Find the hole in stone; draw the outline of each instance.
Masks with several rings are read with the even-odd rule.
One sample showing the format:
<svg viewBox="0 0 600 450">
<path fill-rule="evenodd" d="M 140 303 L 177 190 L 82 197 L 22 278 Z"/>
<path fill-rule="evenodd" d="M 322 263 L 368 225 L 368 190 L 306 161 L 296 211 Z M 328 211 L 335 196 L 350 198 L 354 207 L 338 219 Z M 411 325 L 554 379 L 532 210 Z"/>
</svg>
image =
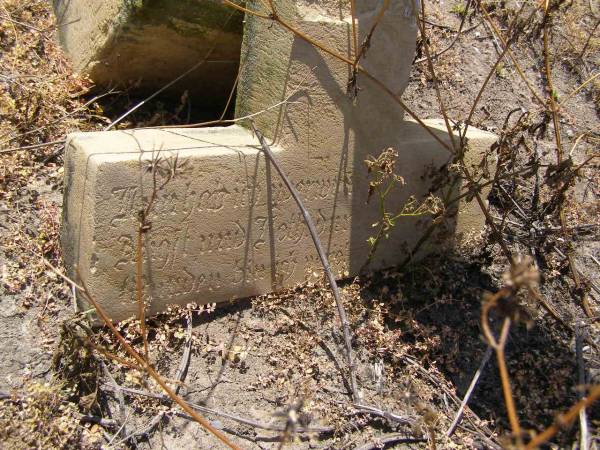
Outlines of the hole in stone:
<svg viewBox="0 0 600 450">
<path fill-rule="evenodd" d="M 95 14 L 82 14 L 86 3 L 81 0 L 56 0 L 53 5 L 58 21 L 71 24 L 60 29 L 60 40 L 76 71 L 86 74 L 98 87 L 87 95 L 87 101 L 106 92 L 113 86 L 122 93 L 98 99 L 99 115 L 114 120 L 143 101 L 148 100 L 127 118 L 120 126 L 126 128 L 187 124 L 231 118 L 235 107 L 235 92 L 226 108 L 238 72 L 243 31 L 243 14 L 218 2 L 206 0 L 173 2 L 160 0 L 144 2 L 106 2 L 96 8 Z M 148 97 L 188 71 L 186 75 L 153 99 Z"/>
<path fill-rule="evenodd" d="M 233 119 L 237 93 L 235 88 L 228 106 L 227 104 L 228 97 L 212 96 L 208 91 L 206 95 L 210 97 L 209 102 L 204 102 L 202 96 L 191 94 L 185 89 L 175 89 L 148 101 L 129 115 L 122 123 L 127 128 L 137 128 L 151 126 L 174 125 L 185 125 L 217 120 L 221 118 L 225 119 Z M 101 110 L 102 115 L 113 121 L 146 99 L 152 92 L 131 88 L 127 89 L 118 89 L 121 93 L 100 98 L 95 102 Z M 86 95 L 86 101 L 91 100 L 95 97 L 107 92 L 107 89 L 98 88 Z M 231 80 L 230 91 L 234 88 L 235 77 Z"/>
</svg>

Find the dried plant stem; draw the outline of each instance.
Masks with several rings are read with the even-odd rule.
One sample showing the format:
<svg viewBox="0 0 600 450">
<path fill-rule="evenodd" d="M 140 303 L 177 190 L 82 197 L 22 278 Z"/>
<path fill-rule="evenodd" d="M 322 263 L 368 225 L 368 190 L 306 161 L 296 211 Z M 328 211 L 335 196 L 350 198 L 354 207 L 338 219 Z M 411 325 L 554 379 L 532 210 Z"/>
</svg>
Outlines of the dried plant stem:
<svg viewBox="0 0 600 450">
<path fill-rule="evenodd" d="M 337 284 L 319 237 L 313 221 L 304 205 L 302 200 L 299 194 L 282 169 L 273 154 L 262 133 L 251 123 L 252 128 L 259 140 L 262 148 L 269 161 L 273 165 L 291 194 L 299 208 L 307 225 L 332 291 L 336 304 L 340 321 L 341 321 L 346 349 L 346 354 L 350 376 L 350 383 L 352 391 L 352 395 L 355 402 L 360 401 L 360 396 L 356 376 L 356 372 L 351 341 L 350 327 Z"/>
<path fill-rule="evenodd" d="M 501 339 L 501 344 L 495 350 L 501 378 L 503 393 L 512 430 L 513 430 L 513 435 L 520 441 L 521 430 L 511 389 L 509 376 L 506 363 L 504 348 L 505 338 L 504 339 L 504 343 Z M 502 337 L 507 336 L 511 323 L 510 319 L 505 318 L 502 329 Z"/>
<path fill-rule="evenodd" d="M 384 0 L 382 7 L 379 12 L 374 22 L 361 45 L 358 53 L 355 58 L 355 67 L 364 55 L 370 45 L 370 41 L 372 37 L 375 30 L 382 19 L 387 9 L 388 9 L 390 0 Z"/>
<path fill-rule="evenodd" d="M 350 4 L 352 24 L 353 47 L 352 52 L 353 57 L 354 55 L 355 62 L 358 62 L 358 51 L 359 53 L 358 42 L 356 24 L 356 9 L 355 0 L 350 0 Z"/>
<path fill-rule="evenodd" d="M 500 374 L 504 399 L 513 435 L 517 441 L 519 447 L 522 441 L 522 433 L 512 393 L 508 371 L 506 365 L 505 352 L 505 348 L 511 324 L 510 318 L 506 317 L 503 322 L 499 339 L 495 338 L 489 326 L 489 311 L 496 306 L 499 299 L 509 296 L 513 291 L 508 288 L 503 288 L 486 301 L 482 306 L 481 315 L 481 323 L 483 332 L 489 344 L 495 351 Z"/>
<path fill-rule="evenodd" d="M 192 408 L 198 411 L 232 420 L 236 422 L 256 428 L 278 432 L 285 431 L 284 427 L 275 425 L 270 423 L 263 423 L 210 408 L 192 403 L 186 402 Z M 164 401 L 170 399 L 167 396 L 151 392 L 117 385 L 117 386 L 104 384 L 102 387 L 114 391 L 119 391 L 131 396 L 136 395 Z M 305 428 L 301 427 L 296 430 L 299 433 L 330 433 L 335 431 L 335 427 L 315 427 Z"/>
<path fill-rule="evenodd" d="M 198 414 L 182 399 L 171 389 L 155 369 L 140 355 L 130 346 L 114 325 L 111 319 L 104 310 L 89 292 L 79 273 L 78 276 L 81 280 L 82 286 L 82 293 L 89 302 L 95 309 L 100 318 L 109 329 L 122 346 L 125 351 L 137 362 L 142 369 L 156 381 L 170 398 L 174 401 L 199 424 L 223 443 L 232 449 L 238 450 L 240 448 L 232 443 L 227 437 L 214 427 L 205 419 Z"/>
<path fill-rule="evenodd" d="M 223 121 L 226 114 L 229 108 L 234 97 L 235 92 L 239 83 L 240 75 L 241 75 L 242 65 L 240 65 L 234 83 L 231 88 L 228 98 L 220 116 L 219 117 L 218 122 Z"/>
<path fill-rule="evenodd" d="M 596 31 L 596 30 L 600 24 L 600 20 L 599 18 L 596 22 L 595 26 L 593 28 L 590 32 L 586 41 L 580 53 L 579 58 L 583 58 L 588 48 L 590 42 Z"/>
<path fill-rule="evenodd" d="M 545 11 L 545 16 L 543 32 L 544 60 L 549 99 L 549 103 L 553 121 L 555 138 L 557 165 L 560 166 L 563 160 L 563 156 L 558 109 L 555 99 L 550 60 L 549 40 L 548 31 L 548 24 L 550 21 L 548 10 L 548 2 L 546 1 L 544 5 Z M 582 292 L 581 297 L 581 305 L 588 318 L 595 316 L 588 301 L 588 295 L 582 287 L 580 276 L 575 264 L 572 246 L 568 244 L 567 251 L 567 256 L 569 268 L 576 287 L 578 292 Z M 568 242 L 568 238 L 567 225 L 563 207 L 563 203 L 561 200 L 558 206 L 560 223 L 565 240 Z M 564 189 L 568 189 L 568 184 L 566 184 Z"/>
<path fill-rule="evenodd" d="M 376 437 L 374 441 L 367 443 L 355 448 L 355 450 L 371 450 L 383 448 L 382 446 L 386 446 L 390 444 L 409 444 L 413 443 L 426 442 L 428 439 L 420 438 L 410 438 L 406 437 L 406 434 L 400 433 L 394 433 L 385 435 Z"/>
<path fill-rule="evenodd" d="M 600 71 L 589 77 L 575 89 L 572 92 L 562 99 L 557 108 L 559 110 L 573 97 L 576 95 L 589 84 L 595 80 L 599 75 L 600 77 Z"/>
<path fill-rule="evenodd" d="M 422 21 L 426 18 L 425 7 L 425 1 L 421 1 L 421 15 L 423 20 L 419 19 L 419 13 L 418 13 L 416 0 L 412 0 L 413 11 L 416 22 L 419 26 L 420 33 L 422 38 L 422 43 L 426 57 L 427 62 L 432 78 L 434 87 L 438 101 L 439 107 L 442 114 L 447 131 L 450 137 L 454 154 L 457 155 L 459 150 L 456 143 L 454 134 L 452 129 L 441 93 L 437 77 L 434 68 L 428 45 L 424 22 Z M 469 0 L 466 7 L 467 9 L 472 1 Z M 461 23 L 461 28 L 464 21 L 465 14 Z"/>
<path fill-rule="evenodd" d="M 3 153 L 7 153 L 26 150 L 46 147 L 59 144 L 65 144 L 66 141 L 63 139 L 59 140 L 51 141 L 45 143 L 35 144 L 18 147 L 14 147 L 0 150 L 0 154 Z"/>
<path fill-rule="evenodd" d="M 464 412 L 464 410 L 484 369 L 491 356 L 492 351 L 492 347 L 488 346 L 480 364 L 469 386 L 458 411 L 452 423 L 446 432 L 446 436 L 449 437 L 453 434 L 461 420 Z"/>
<path fill-rule="evenodd" d="M 535 98 L 540 104 L 541 106 L 546 107 L 546 103 L 543 99 L 534 89 L 531 83 L 527 78 L 524 73 L 519 63 L 513 53 L 508 49 L 506 51 L 511 59 L 518 73 L 527 86 L 527 87 Z M 507 46 L 507 42 L 498 29 L 489 15 L 483 4 L 481 0 L 478 0 L 478 5 L 483 14 L 486 21 L 500 40 L 504 48 L 508 47 Z"/>
<path fill-rule="evenodd" d="M 468 128 L 472 122 L 472 118 L 485 90 L 496 70 L 498 66 L 502 61 L 512 45 L 516 40 L 517 36 L 515 36 L 506 42 L 502 51 L 498 56 L 494 65 L 490 70 L 478 92 L 467 117 L 461 138 L 462 145 L 464 146 Z M 508 29 L 508 33 L 512 33 L 513 30 L 526 4 L 524 2 L 517 12 Z"/>
<path fill-rule="evenodd" d="M 143 229 L 140 224 L 137 235 L 136 252 L 136 297 L 138 308 L 138 318 L 140 325 L 140 332 L 143 340 L 144 358 L 148 359 L 148 346 L 145 321 L 145 303 L 143 297 L 142 270 L 143 270 L 142 265 L 143 251 L 142 253 Z"/>
<path fill-rule="evenodd" d="M 86 345 L 90 347 L 92 350 L 96 351 L 101 354 L 109 360 L 113 360 L 127 367 L 137 370 L 142 371 L 142 367 L 137 364 L 133 363 L 122 358 L 106 350 L 102 347 L 96 344 L 90 339 L 86 336 L 82 336 L 82 339 Z"/>
<path fill-rule="evenodd" d="M 449 45 L 441 51 L 434 55 L 419 59 L 414 62 L 415 64 L 419 64 L 426 61 L 430 61 L 437 58 L 451 49 L 455 44 L 463 33 L 463 29 L 466 19 L 468 15 L 468 11 L 471 5 L 472 0 L 468 0 L 458 29 L 456 32 L 457 34 Z M 425 17 L 424 10 L 424 1 L 421 1 L 423 14 L 421 22 L 417 16 L 417 20 L 419 23 L 419 28 L 424 29 L 425 22 L 431 24 L 431 22 L 427 21 Z M 426 33 L 422 32 L 423 42 L 422 40 L 424 46 L 428 46 L 427 42 L 425 39 L 425 34 Z M 480 25 L 481 23 L 477 24 L 473 29 Z M 413 0 L 413 6 L 415 3 Z M 417 8 L 412 8 L 415 10 Z"/>
<path fill-rule="evenodd" d="M 404 425 L 408 425 L 413 426 L 417 421 L 413 418 L 409 416 L 403 416 L 384 410 L 368 405 L 354 403 L 353 405 L 359 413 L 367 414 L 379 417 L 384 418 L 393 423 Z"/>
<path fill-rule="evenodd" d="M 419 20 L 415 2 L 413 1 L 417 23 L 419 23 L 424 43 L 424 47 L 430 70 L 434 81 L 434 85 L 440 106 L 440 110 L 444 118 L 448 133 L 451 139 L 453 151 L 460 163 L 461 170 L 472 187 L 477 185 L 464 160 L 464 151 L 466 131 L 463 135 L 463 139 L 461 139 L 461 147 L 459 148 L 454 138 L 454 135 L 440 91 L 426 41 L 425 29 L 423 22 Z M 500 246 L 506 258 L 511 262 L 512 258 L 511 253 L 503 239 L 480 194 L 479 189 L 475 190 L 475 198 L 481 210 L 485 217 L 486 222 L 491 229 L 493 235 Z M 425 18 L 424 1 L 422 1 L 422 10 L 423 18 Z"/>
<path fill-rule="evenodd" d="M 581 410 L 588 407 L 600 398 L 600 385 L 594 385 L 591 389 L 586 397 L 575 404 L 566 412 L 557 416 L 553 424 L 545 430 L 537 435 L 525 446 L 525 450 L 533 450 L 546 442 L 562 429 L 569 426 L 578 416 Z"/>
<path fill-rule="evenodd" d="M 581 389 L 586 385 L 586 378 L 585 363 L 583 355 L 583 344 L 585 331 L 583 328 L 584 324 L 579 324 L 576 328 L 575 341 L 578 378 L 578 384 Z M 582 408 L 579 412 L 580 431 L 579 442 L 579 450 L 588 450 L 590 447 L 589 432 L 586 409 Z M 584 397 L 580 392 L 578 396 L 580 400 Z"/>
</svg>

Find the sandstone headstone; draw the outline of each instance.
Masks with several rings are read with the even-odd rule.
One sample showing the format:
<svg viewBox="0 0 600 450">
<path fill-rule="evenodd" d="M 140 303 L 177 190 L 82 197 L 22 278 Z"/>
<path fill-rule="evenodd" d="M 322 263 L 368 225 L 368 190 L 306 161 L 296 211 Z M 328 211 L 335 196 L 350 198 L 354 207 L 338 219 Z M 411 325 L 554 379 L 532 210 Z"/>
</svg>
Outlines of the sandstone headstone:
<svg viewBox="0 0 600 450">
<path fill-rule="evenodd" d="M 89 75 L 94 82 L 103 86 L 136 85 L 140 91 L 153 91 L 163 86 L 208 56 L 207 61 L 173 87 L 180 95 L 186 89 L 196 96 L 197 106 L 210 105 L 221 105 L 228 96 L 236 77 L 239 64 L 243 14 L 225 6 L 218 0 L 149 0 L 54 0 L 53 4 L 59 27 L 60 41 L 76 71 Z"/>
<path fill-rule="evenodd" d="M 323 270 L 297 205 L 261 152 L 259 142 L 247 129 L 237 125 L 229 128 L 140 130 L 71 134 L 67 143 L 64 223 L 62 234 L 65 262 L 72 272 L 76 265 L 91 292 L 115 321 L 135 314 L 135 269 L 138 216 L 151 197 L 154 182 L 149 165 L 159 154 L 163 160 L 156 181 L 159 186 L 176 164 L 175 176 L 159 191 L 149 217 L 151 227 L 144 234 L 144 294 L 152 314 L 172 303 L 215 302 L 264 293 L 298 284 Z M 238 117 L 265 111 L 255 117 L 257 126 L 273 140 L 273 151 L 306 203 L 337 276 L 355 275 L 365 262 L 370 249 L 367 239 L 376 232 L 372 225 L 381 218 L 377 202 L 367 203 L 369 179 L 363 160 L 391 146 L 399 152 L 397 170 L 407 183 L 388 199 L 389 211 L 398 211 L 411 195 L 423 200 L 435 186 L 434 176 L 452 160 L 450 154 L 417 123 L 404 119 L 402 108 L 367 79 L 359 76 L 360 92 L 355 100 L 346 95 L 349 67 L 268 21 L 247 17 L 237 111 Z M 392 2 L 375 33 L 364 66 L 398 94 L 406 87 L 416 39 L 416 28 L 410 0 Z M 350 55 L 351 29 L 349 14 L 333 0 L 288 2 L 277 2 L 281 14 L 300 30 L 343 55 Z M 421 237 L 430 220 L 420 217 L 399 219 L 388 240 L 378 249 L 372 268 L 391 266 L 403 260 Z M 421 254 L 450 247 L 456 235 L 482 226 L 482 215 L 470 204 L 446 221 L 438 238 L 422 249 Z M 469 158 L 475 162 L 495 140 L 495 136 L 472 128 L 469 132 Z M 358 10 L 359 33 L 361 42 L 376 18 L 380 2 Z M 429 130 L 446 143 L 450 140 L 441 120 L 428 120 Z"/>
</svg>

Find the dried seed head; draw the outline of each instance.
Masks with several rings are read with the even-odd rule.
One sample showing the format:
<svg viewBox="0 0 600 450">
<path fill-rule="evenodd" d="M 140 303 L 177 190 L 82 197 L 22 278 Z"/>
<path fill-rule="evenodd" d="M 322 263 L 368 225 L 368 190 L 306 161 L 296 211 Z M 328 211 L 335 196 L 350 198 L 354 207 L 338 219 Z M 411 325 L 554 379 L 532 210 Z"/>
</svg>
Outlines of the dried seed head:
<svg viewBox="0 0 600 450">
<path fill-rule="evenodd" d="M 512 287 L 516 290 L 523 287 L 529 289 L 529 290 L 537 288 L 539 281 L 539 271 L 533 260 L 530 256 L 517 256 L 511 266 L 510 270 L 505 273 L 503 277 L 506 285 Z"/>
</svg>

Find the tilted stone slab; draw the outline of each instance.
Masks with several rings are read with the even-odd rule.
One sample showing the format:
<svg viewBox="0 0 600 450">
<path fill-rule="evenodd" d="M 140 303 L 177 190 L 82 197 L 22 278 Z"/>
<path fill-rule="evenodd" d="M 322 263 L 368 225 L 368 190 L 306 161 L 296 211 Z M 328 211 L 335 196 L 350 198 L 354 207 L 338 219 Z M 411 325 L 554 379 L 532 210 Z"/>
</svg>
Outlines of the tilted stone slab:
<svg viewBox="0 0 600 450">
<path fill-rule="evenodd" d="M 276 173 L 266 162 L 256 138 L 242 126 L 228 128 L 143 130 L 73 134 L 67 142 L 65 204 L 62 238 L 66 264 L 73 276 L 76 265 L 91 292 L 115 321 L 136 313 L 135 270 L 138 215 L 151 196 L 153 181 L 147 163 L 161 151 L 163 177 L 176 160 L 180 169 L 157 195 L 143 240 L 144 297 L 152 314 L 172 303 L 216 302 L 274 291 L 300 283 L 323 270 L 301 213 Z M 371 226 L 381 218 L 377 201 L 367 203 L 369 180 L 364 160 L 391 146 L 398 151 L 397 172 L 406 183 L 387 199 L 388 211 L 399 211 L 411 195 L 420 200 L 439 187 L 439 175 L 452 161 L 452 155 L 419 124 L 405 119 L 401 107 L 365 77 L 358 76 L 360 90 L 356 100 L 347 95 L 348 66 L 268 21 L 247 17 L 237 109 L 237 116 L 254 115 L 258 128 L 273 140 L 273 150 L 306 204 L 337 277 L 355 275 L 363 266 L 371 249 L 367 241 L 377 230 Z M 410 0 L 392 2 L 373 36 L 364 66 L 398 95 L 406 86 L 417 35 Z M 343 55 L 349 55 L 351 27 L 348 14 L 341 14 L 337 1 L 276 1 L 279 10 L 295 27 Z M 371 268 L 390 267 L 404 260 L 422 236 L 431 220 L 426 217 L 400 218 L 387 241 L 381 243 Z M 417 256 L 450 248 L 461 233 L 482 228 L 483 216 L 472 202 L 448 218 Z M 476 164 L 495 140 L 495 135 L 470 128 L 468 163 Z M 369 32 L 381 4 L 358 9 L 360 41 Z M 450 140 L 442 120 L 428 120 L 428 130 L 448 145 Z"/>
<path fill-rule="evenodd" d="M 53 0 L 54 10 L 60 25 L 58 30 L 60 41 L 76 71 L 89 75 L 98 85 L 135 85 L 142 90 L 153 91 L 163 86 L 208 56 L 205 63 L 183 79 L 173 89 L 180 95 L 186 89 L 198 97 L 194 107 L 213 104 L 221 105 L 228 96 L 236 77 L 239 64 L 243 14 L 225 6 L 218 0 L 156 0 L 152 1 L 130 0 Z"/>
</svg>

